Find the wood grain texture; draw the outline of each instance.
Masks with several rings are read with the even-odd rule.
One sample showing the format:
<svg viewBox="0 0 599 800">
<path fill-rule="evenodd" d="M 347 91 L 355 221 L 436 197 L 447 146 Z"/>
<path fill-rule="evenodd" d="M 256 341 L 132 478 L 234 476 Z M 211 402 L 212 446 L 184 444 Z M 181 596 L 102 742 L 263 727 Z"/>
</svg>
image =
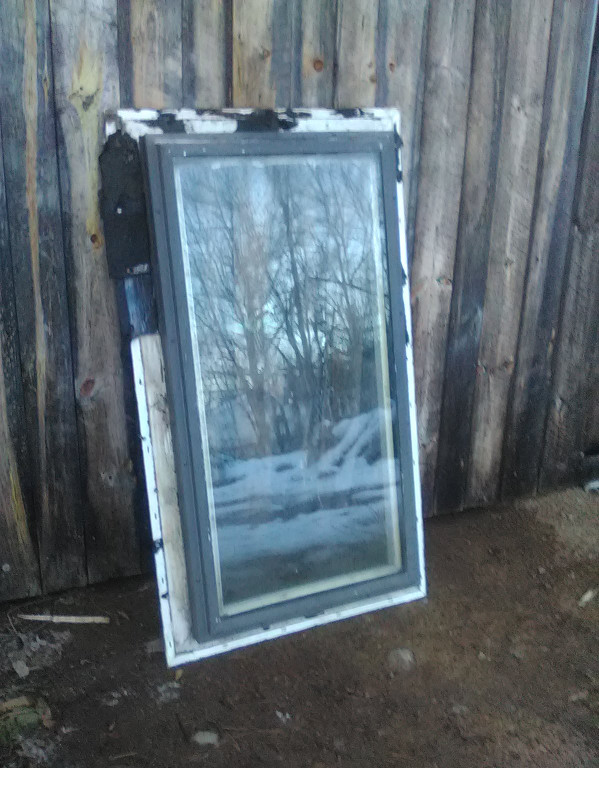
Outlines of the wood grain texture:
<svg viewBox="0 0 599 800">
<path fill-rule="evenodd" d="M 86 546 L 89 581 L 94 582 L 120 575 L 135 574 L 140 568 L 138 539 L 134 524 L 133 499 L 136 484 L 127 439 L 120 337 L 114 285 L 108 276 L 98 202 L 99 176 L 98 158 L 103 140 L 102 113 L 119 107 L 116 30 L 117 26 L 116 0 L 51 0 L 51 11 L 61 182 L 72 323 L 72 342 L 82 457 L 86 488 Z"/>
<path fill-rule="evenodd" d="M 31 516 L 31 476 L 25 420 L 11 254 L 5 190 L 2 133 L 0 126 L 0 451 L 3 455 L 0 459 L 0 602 L 34 595 L 40 592 L 39 564 L 32 533 Z"/>
<path fill-rule="evenodd" d="M 163 354 L 160 335 L 145 335 L 138 338 L 143 375 L 136 375 L 136 379 L 141 381 L 138 390 L 143 392 L 145 396 L 152 451 L 155 484 L 160 520 L 160 529 L 165 557 L 170 606 L 174 638 L 177 643 L 185 642 L 192 637 L 186 565 L 178 497 L 178 492 L 166 387 Z"/>
<path fill-rule="evenodd" d="M 596 355 L 599 351 L 599 322 L 596 314 L 593 326 L 589 334 L 588 351 L 592 354 L 583 397 L 584 406 L 582 448 L 584 456 L 591 459 L 599 454 L 599 360 Z M 595 269 L 598 257 L 597 252 L 598 245 L 596 229 L 591 244 Z M 596 291 L 588 300 L 595 303 L 595 309 L 599 303 Z M 566 480 L 570 480 L 570 476 L 567 476 Z"/>
<path fill-rule="evenodd" d="M 196 108 L 222 108 L 229 104 L 229 87 L 231 66 L 228 62 L 230 51 L 228 39 L 232 34 L 230 27 L 230 0 L 183 0 L 182 9 L 182 101 L 184 106 Z"/>
<path fill-rule="evenodd" d="M 43 589 L 50 591 L 86 583 L 85 554 L 77 432 L 58 180 L 48 7 L 45 0 L 5 0 L 0 9 L 2 37 L 3 79 L 0 86 L 6 177 L 6 190 L 27 429 L 30 445 L 36 535 L 39 548 Z"/>
<path fill-rule="evenodd" d="M 552 4 L 546 0 L 513 0 L 512 7 L 502 127 L 499 151 L 488 267 L 472 417 L 466 502 L 468 506 L 486 505 L 497 500 L 499 492 L 502 442 L 510 386 L 515 360 L 536 178 Z"/>
<path fill-rule="evenodd" d="M 584 128 L 581 151 L 585 155 L 579 171 L 580 180 L 578 186 L 575 225 L 580 228 L 588 244 L 584 249 L 585 254 L 591 253 L 591 267 L 596 279 L 598 274 L 599 252 L 599 92 L 598 84 L 599 77 L 599 16 L 595 27 L 592 66 L 586 110 L 586 124 Z M 591 310 L 595 309 L 593 321 L 588 332 L 586 351 L 588 355 L 588 369 L 585 386 L 583 390 L 582 449 L 585 456 L 591 457 L 599 455 L 599 356 L 599 315 L 596 311 L 599 306 L 599 297 L 596 289 L 590 290 L 583 300 Z"/>
<path fill-rule="evenodd" d="M 337 15 L 337 71 L 334 102 L 336 107 L 377 106 L 398 107 L 401 113 L 402 157 L 405 202 L 407 211 L 407 236 L 409 257 L 412 258 L 417 197 L 428 16 L 429 0 L 381 0 L 377 2 L 345 2 L 339 0 Z"/>
<path fill-rule="evenodd" d="M 177 108 L 182 104 L 182 28 L 181 3 L 174 3 L 167 0 L 120 0 L 119 16 L 129 24 L 119 24 L 119 49 L 123 48 L 131 56 L 127 63 L 120 60 L 121 80 L 130 87 L 130 94 L 133 106 L 140 108 L 146 107 L 158 109 Z"/>
<path fill-rule="evenodd" d="M 428 26 L 418 194 L 418 203 L 415 216 L 414 249 L 411 270 L 411 284 L 416 388 L 419 429 L 420 458 L 424 513 L 431 514 L 437 456 L 443 377 L 458 225 L 465 145 L 474 16 L 474 1 L 449 3 L 433 0 L 430 5 Z"/>
<path fill-rule="evenodd" d="M 127 106 L 398 106 L 402 112 L 403 166 L 408 223 L 420 451 L 425 513 L 432 513 L 436 471 L 439 509 L 478 505 L 571 481 L 578 475 L 583 452 L 599 452 L 598 261 L 597 43 L 586 90 L 597 0 L 290 0 L 5 0 L 0 6 L 2 69 L 0 109 L 6 179 L 0 174 L 0 447 L 0 569 L 1 600 L 85 581 L 87 564 L 91 581 L 139 571 L 139 534 L 148 528 L 139 503 L 143 491 L 128 348 L 131 336 L 151 329 L 153 303 L 149 277 L 125 280 L 116 287 L 107 274 L 97 200 L 104 111 Z M 42 551 L 43 588 L 40 582 L 37 537 Z M 473 62 L 473 29 L 477 5 L 477 30 Z M 502 103 L 496 92 L 505 76 Z M 508 35 L 504 19 L 511 8 Z"/>
<path fill-rule="evenodd" d="M 517 357 L 505 430 L 502 469 L 502 495 L 508 497 L 533 493 L 537 486 L 551 382 L 552 363 L 568 243 L 579 150 L 597 5 L 596 0 L 584 0 L 574 3 L 555 0 L 552 21 L 541 133 L 541 147 L 535 198 L 535 208 L 529 248 L 524 302 L 519 334 Z"/>
<path fill-rule="evenodd" d="M 232 16 L 233 45 L 232 52 L 232 100 L 235 107 L 256 107 L 260 108 L 289 107 L 297 104 L 300 92 L 300 76 L 301 70 L 298 45 L 300 30 L 299 6 L 295 0 L 234 0 Z"/>
<path fill-rule="evenodd" d="M 395 107 L 401 111 L 402 161 L 406 215 L 408 250 L 410 262 L 413 251 L 414 227 L 417 199 L 420 143 L 425 72 L 426 42 L 429 0 L 379 0 L 376 41 L 376 78 L 375 105 Z"/>
<path fill-rule="evenodd" d="M 503 114 L 505 79 L 509 37 L 511 4 L 507 2 L 498 4 L 491 0 L 478 0 L 475 15 L 471 86 L 469 99 L 465 157 L 444 378 L 439 444 L 435 484 L 435 508 L 439 512 L 461 509 L 464 505 L 469 458 L 470 437 L 478 352 L 482 321 Z"/>
<path fill-rule="evenodd" d="M 130 84 L 135 107 L 168 108 L 175 109 L 181 106 L 183 97 L 183 67 L 182 6 L 172 4 L 164 0 L 128 0 L 130 25 L 128 33 L 130 37 L 128 44 L 121 38 L 128 32 L 121 27 L 120 56 L 125 44 L 125 52 L 131 51 L 131 62 L 119 62 L 119 77 L 122 85 Z M 136 421 L 136 407 L 130 351 L 131 337 L 156 331 L 156 315 L 152 276 L 140 276 L 117 282 L 116 291 L 121 330 L 124 396 L 128 446 L 137 483 L 134 499 L 134 511 L 137 529 L 140 533 L 141 554 L 144 568 L 151 568 L 151 539 L 149 533 L 142 455 Z"/>
<path fill-rule="evenodd" d="M 599 435 L 593 433 L 593 425 L 599 425 L 599 281 L 599 39 L 596 32 L 584 120 L 573 218 L 571 223 L 564 296 L 560 313 L 560 325 L 554 360 L 554 369 L 546 429 L 540 483 L 540 488 L 547 489 L 582 476 L 581 469 L 585 453 L 596 453 L 599 443 Z"/>
<path fill-rule="evenodd" d="M 302 0 L 300 5 L 301 15 L 300 47 L 301 69 L 299 95 L 296 102 L 304 107 L 332 107 L 334 103 L 334 84 L 336 69 L 335 61 L 336 35 L 336 0 L 325 2 L 321 0 Z"/>
<path fill-rule="evenodd" d="M 337 0 L 337 34 L 336 38 L 337 58 L 337 74 L 334 104 L 336 108 L 375 106 L 377 76 L 376 51 L 376 41 L 378 14 L 378 4 L 372 0 Z"/>
</svg>

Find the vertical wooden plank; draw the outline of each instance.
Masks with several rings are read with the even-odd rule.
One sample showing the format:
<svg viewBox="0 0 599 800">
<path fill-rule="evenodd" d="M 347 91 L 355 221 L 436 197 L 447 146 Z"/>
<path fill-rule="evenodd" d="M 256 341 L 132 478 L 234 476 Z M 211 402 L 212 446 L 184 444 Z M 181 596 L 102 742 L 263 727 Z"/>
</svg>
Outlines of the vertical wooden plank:
<svg viewBox="0 0 599 800">
<path fill-rule="evenodd" d="M 584 454 L 596 456 L 599 438 L 592 433 L 592 425 L 596 426 L 599 413 L 599 386 L 597 382 L 597 354 L 599 350 L 598 322 L 599 294 L 599 233 L 596 229 L 582 230 L 574 225 L 572 232 L 569 253 L 569 273 L 561 320 L 562 325 L 551 392 L 539 485 L 540 489 L 550 489 L 581 478 Z"/>
<path fill-rule="evenodd" d="M 192 637 L 187 576 L 178 494 L 165 375 L 164 361 L 160 335 L 145 335 L 134 341 L 131 348 L 138 352 L 134 359 L 134 370 L 141 417 L 145 412 L 150 440 L 150 455 L 147 451 L 148 442 L 143 442 L 146 453 L 146 469 L 151 468 L 153 476 L 148 483 L 155 484 L 155 500 L 157 505 L 152 522 L 155 537 L 158 533 L 162 537 L 166 576 L 168 587 L 168 614 L 171 618 L 175 645 Z M 165 641 L 167 652 L 174 649 L 167 636 Z M 159 515 L 159 526 L 155 526 L 155 520 Z"/>
<path fill-rule="evenodd" d="M 372 0 L 337 0 L 337 59 L 338 69 L 335 90 L 335 108 L 345 108 L 375 105 L 377 76 L 376 69 L 376 39 L 378 15 L 378 4 Z"/>
<path fill-rule="evenodd" d="M 123 101 L 138 108 L 148 107 L 156 109 L 177 108 L 182 105 L 182 28 L 181 3 L 173 3 L 168 0 L 118 0 L 119 62 L 121 73 L 121 92 Z"/>
<path fill-rule="evenodd" d="M 413 253 L 414 225 L 417 197 L 419 158 L 424 83 L 428 10 L 429 0 L 379 0 L 376 42 L 376 81 L 375 102 L 377 106 L 398 107 L 401 113 L 402 163 L 406 209 L 408 250 L 410 261 Z"/>
<path fill-rule="evenodd" d="M 44 0 L 6 0 L 0 8 L 2 39 L 3 78 L 0 89 L 3 118 L 7 198 L 26 418 L 32 456 L 32 477 L 36 530 L 44 591 L 52 591 L 86 583 L 85 553 L 76 420 L 58 180 L 48 5 Z"/>
<path fill-rule="evenodd" d="M 298 24 L 298 7 L 295 0 L 233 0 L 233 13 L 232 17 L 233 37 L 232 101 L 234 106 L 268 108 L 294 106 L 299 96 L 299 60 L 296 56 L 299 33 Z"/>
<path fill-rule="evenodd" d="M 592 460 L 599 456 L 599 359 L 595 356 L 599 351 L 599 320 L 596 315 L 589 335 L 588 350 L 593 355 L 590 362 L 583 395 L 584 411 L 582 426 L 583 430 L 582 443 L 583 456 Z M 590 244 L 593 262 L 596 266 L 598 260 L 597 249 L 599 245 L 597 232 L 595 229 Z M 593 302 L 596 308 L 599 304 L 596 290 L 594 290 L 593 295 L 587 299 L 592 309 Z"/>
<path fill-rule="evenodd" d="M 515 358 L 535 188 L 544 85 L 546 75 L 552 3 L 545 0 L 513 0 L 502 128 L 480 346 L 476 368 L 476 383 L 472 419 L 466 506 L 490 504 L 498 499 L 502 443 L 509 391 Z"/>
<path fill-rule="evenodd" d="M 584 246 L 580 248 L 588 266 L 583 273 L 589 275 L 589 268 L 596 282 L 581 291 L 580 295 L 586 294 L 585 307 L 591 315 L 583 362 L 588 365 L 582 389 L 582 426 L 581 449 L 585 458 L 595 463 L 599 454 L 599 357 L 599 315 L 596 311 L 599 307 L 599 271 L 597 267 L 599 260 L 599 229 L 597 213 L 599 205 L 599 16 L 596 22 L 591 73 L 585 113 L 586 123 L 583 134 L 581 151 L 584 155 L 579 172 L 578 196 L 574 224 L 574 232 L 578 229 L 584 240 Z M 572 258 L 574 264 L 575 252 L 572 247 Z M 569 356 L 564 356 L 564 360 L 567 364 Z M 573 399 L 571 408 L 578 402 Z"/>
<path fill-rule="evenodd" d="M 590 422 L 595 418 L 595 425 L 599 424 L 599 387 L 596 376 L 599 362 L 599 75 L 599 26 L 596 30 L 584 121 L 573 218 L 571 223 L 564 296 L 560 316 L 560 325 L 545 437 L 540 483 L 540 488 L 551 488 L 580 476 L 581 462 L 586 450 L 594 452 L 599 444 L 599 436 L 593 437 Z"/>
<path fill-rule="evenodd" d="M 139 545 L 134 525 L 133 498 L 136 484 L 127 439 L 118 317 L 113 283 L 108 276 L 98 202 L 99 175 L 98 158 L 103 138 L 102 111 L 119 108 L 116 29 L 117 25 L 116 0 L 51 0 L 51 17 L 60 171 L 72 320 L 74 370 L 80 427 L 80 439 L 87 491 L 86 504 L 87 557 L 89 578 L 91 582 L 139 572 Z"/>
<path fill-rule="evenodd" d="M 182 105 L 183 91 L 182 4 L 173 5 L 166 0 L 119 0 L 119 77 L 121 86 L 130 91 L 135 107 L 167 108 L 176 109 Z M 150 541 L 142 457 L 136 420 L 137 410 L 134 389 L 130 351 L 131 337 L 156 330 L 152 276 L 140 276 L 119 281 L 116 288 L 121 330 L 125 412 L 127 421 L 127 434 L 134 473 L 138 480 L 134 503 L 137 526 L 141 533 L 142 558 L 144 566 L 151 566 Z M 123 19 L 128 20 L 129 27 L 123 24 Z"/>
<path fill-rule="evenodd" d="M 32 537 L 29 468 L 16 315 L 5 189 L 2 132 L 0 125 L 0 451 L 3 455 L 0 459 L 0 602 L 37 594 L 40 589 L 38 560 Z"/>
<path fill-rule="evenodd" d="M 231 36 L 230 2 L 219 0 L 183 0 L 182 11 L 182 94 L 184 106 L 198 108 L 222 108 L 228 104 L 231 66 L 228 62 L 230 55 L 230 44 L 228 40 Z"/>
<path fill-rule="evenodd" d="M 432 0 L 430 6 L 427 41 L 418 196 L 415 218 L 414 249 L 411 274 L 416 387 L 419 428 L 420 457 L 424 513 L 431 514 L 438 444 L 443 376 L 457 234 L 465 144 L 474 16 L 474 0 L 448 3 L 443 0 Z"/>
<path fill-rule="evenodd" d="M 300 91 L 296 103 L 306 107 L 332 107 L 334 100 L 335 53 L 336 39 L 336 0 L 325 2 L 321 0 L 301 0 L 301 64 Z"/>
<path fill-rule="evenodd" d="M 534 493 L 538 482 L 543 436 L 551 382 L 552 353 L 555 341 L 571 214 L 597 4 L 595 0 L 581 0 L 575 3 L 556 0 L 554 4 L 542 125 L 540 158 L 536 191 L 534 218 L 528 255 L 527 276 L 516 363 L 504 440 L 502 471 L 502 491 L 504 497 Z"/>
<path fill-rule="evenodd" d="M 23 472 L 19 469 L 18 452 L 20 444 L 13 426 L 17 419 L 23 420 L 23 410 L 15 405 L 15 398 L 10 395 L 19 391 L 14 384 L 20 380 L 13 360 L 16 354 L 11 351 L 10 335 L 5 326 L 5 319 L 0 319 L 0 445 L 3 455 L 0 461 L 0 562 L 0 602 L 38 594 L 40 590 L 38 558 L 34 547 L 26 507 L 26 498 L 24 491 Z"/>
<path fill-rule="evenodd" d="M 502 121 L 511 3 L 496 3 L 492 0 L 477 0 L 475 16 L 471 87 L 468 110 L 465 158 L 444 379 L 439 444 L 435 485 L 435 507 L 438 512 L 461 509 L 464 505 L 469 456 L 470 438 L 476 371 L 489 252 Z"/>
</svg>

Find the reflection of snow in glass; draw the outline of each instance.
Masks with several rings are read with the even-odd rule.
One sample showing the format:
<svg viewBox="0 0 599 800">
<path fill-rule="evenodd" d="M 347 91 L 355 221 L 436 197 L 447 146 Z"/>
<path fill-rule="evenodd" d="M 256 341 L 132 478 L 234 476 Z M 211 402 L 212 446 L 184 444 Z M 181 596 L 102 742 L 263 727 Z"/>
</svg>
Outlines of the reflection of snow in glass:
<svg viewBox="0 0 599 800">
<path fill-rule="evenodd" d="M 192 325 L 203 437 L 210 445 L 205 457 L 212 535 L 222 613 L 229 613 L 395 571 L 400 567 L 397 467 L 392 438 L 388 340 L 389 314 L 378 161 L 372 154 L 204 159 L 185 162 L 175 170 Z"/>
<path fill-rule="evenodd" d="M 395 487 L 389 484 L 389 476 L 398 466 L 393 462 L 390 467 L 380 453 L 381 411 L 375 410 L 350 420 L 344 420 L 335 427 L 336 444 L 317 461 L 307 466 L 304 451 L 255 459 L 230 461 L 221 471 L 221 484 L 213 487 L 218 524 L 219 543 L 225 598 L 246 597 L 262 593 L 265 583 L 277 584 L 277 569 L 285 571 L 300 559 L 304 562 L 304 573 L 311 567 L 322 578 L 339 574 L 341 564 L 348 573 L 372 566 L 370 557 L 375 555 L 387 561 L 387 533 L 385 529 L 385 514 Z M 271 574 L 264 579 L 261 559 L 274 553 L 281 564 L 271 566 Z"/>
</svg>

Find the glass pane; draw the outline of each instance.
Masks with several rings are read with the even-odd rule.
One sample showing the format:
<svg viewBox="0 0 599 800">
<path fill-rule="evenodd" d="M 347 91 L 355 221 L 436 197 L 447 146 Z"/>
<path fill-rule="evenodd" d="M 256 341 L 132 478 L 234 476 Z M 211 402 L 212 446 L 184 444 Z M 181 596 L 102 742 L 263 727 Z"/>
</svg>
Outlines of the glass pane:
<svg viewBox="0 0 599 800">
<path fill-rule="evenodd" d="M 394 448 L 395 402 L 390 374 L 394 374 L 390 340 L 390 316 L 379 159 L 373 154 L 348 155 L 182 158 L 174 164 L 203 438 L 209 445 L 204 454 L 210 512 L 210 524 L 221 615 L 228 615 L 396 572 L 401 568 L 399 517 L 399 464 Z"/>
</svg>

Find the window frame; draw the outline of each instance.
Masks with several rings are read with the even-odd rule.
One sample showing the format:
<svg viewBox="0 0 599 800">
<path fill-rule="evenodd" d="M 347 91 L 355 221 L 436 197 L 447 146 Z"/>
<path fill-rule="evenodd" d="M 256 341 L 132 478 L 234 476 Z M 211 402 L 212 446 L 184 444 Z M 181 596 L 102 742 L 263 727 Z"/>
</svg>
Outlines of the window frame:
<svg viewBox="0 0 599 800">
<path fill-rule="evenodd" d="M 227 125 L 215 130 L 214 119 L 206 120 L 208 131 L 203 131 L 201 121 L 187 133 L 168 134 L 146 128 L 139 137 L 149 210 L 153 271 L 159 305 L 160 329 L 164 354 L 182 528 L 185 548 L 192 630 L 195 640 L 192 657 L 180 653 L 172 641 L 169 663 L 181 663 L 219 651 L 382 607 L 422 597 L 426 594 L 416 432 L 407 263 L 399 142 L 399 121 L 397 112 L 371 110 L 372 120 L 358 120 L 358 126 L 335 112 L 305 112 L 315 118 L 304 121 L 299 130 L 248 131 Z M 211 157 L 343 153 L 373 152 L 380 158 L 398 414 L 400 472 L 401 476 L 402 569 L 399 573 L 282 602 L 223 618 L 219 617 L 211 546 L 206 535 L 208 516 L 202 454 L 197 444 L 201 440 L 193 370 L 184 366 L 193 364 L 188 322 L 180 310 L 187 309 L 180 236 L 174 178 L 175 159 L 203 156 Z M 168 641 L 169 621 L 163 617 Z"/>
</svg>

